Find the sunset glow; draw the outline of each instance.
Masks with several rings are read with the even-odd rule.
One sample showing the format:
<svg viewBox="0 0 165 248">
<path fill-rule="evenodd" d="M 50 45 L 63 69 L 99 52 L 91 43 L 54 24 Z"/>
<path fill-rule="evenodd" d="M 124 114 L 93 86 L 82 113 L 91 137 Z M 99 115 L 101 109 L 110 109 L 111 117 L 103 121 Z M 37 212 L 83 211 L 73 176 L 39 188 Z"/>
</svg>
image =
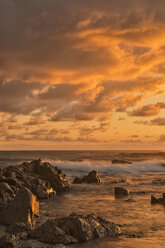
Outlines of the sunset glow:
<svg viewBox="0 0 165 248">
<path fill-rule="evenodd" d="M 42 0 L 38 1 L 10 0 L 0 1 L 0 145 L 0 149 L 108 149 L 165 149 L 165 14 L 165 0 L 141 0 L 137 1 L 127 0 L 107 0 L 103 1 L 95 0 Z"/>
</svg>

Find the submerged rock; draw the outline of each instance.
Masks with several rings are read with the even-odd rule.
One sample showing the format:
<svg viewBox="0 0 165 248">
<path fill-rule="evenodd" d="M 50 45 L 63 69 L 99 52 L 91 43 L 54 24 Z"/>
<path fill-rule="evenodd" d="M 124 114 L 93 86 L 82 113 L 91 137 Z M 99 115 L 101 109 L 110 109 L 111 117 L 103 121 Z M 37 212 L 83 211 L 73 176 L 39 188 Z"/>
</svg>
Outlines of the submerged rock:
<svg viewBox="0 0 165 248">
<path fill-rule="evenodd" d="M 96 217 L 94 214 L 86 215 L 79 215 L 74 213 L 66 217 L 60 219 L 48 221 L 47 222 L 31 232 L 30 237 L 32 237 L 46 243 L 50 243 L 55 244 L 57 243 L 68 244 L 79 242 L 84 242 L 94 238 L 115 237 L 119 235 L 120 235 L 120 228 L 114 224 L 100 217 Z"/>
<path fill-rule="evenodd" d="M 29 189 L 25 188 L 23 189 L 21 189 L 13 200 L 8 203 L 0 212 L 0 224 L 6 225 L 10 225 L 20 222 L 28 224 L 32 226 L 35 220 L 35 218 L 39 216 L 39 203 L 35 195 L 33 195 Z"/>
<path fill-rule="evenodd" d="M 163 197 L 161 198 L 156 198 L 155 196 L 151 195 L 151 204 L 161 204 L 165 205 L 165 193 L 163 193 Z"/>
<path fill-rule="evenodd" d="M 132 164 L 132 162 L 124 160 L 114 159 L 112 160 L 112 164 Z"/>
<path fill-rule="evenodd" d="M 77 177 L 73 180 L 73 184 L 90 183 L 88 184 L 94 183 L 98 184 L 102 183 L 102 182 L 98 173 L 94 170 L 92 171 L 88 174 L 88 175 L 81 178 Z"/>
<path fill-rule="evenodd" d="M 128 190 L 123 187 L 115 187 L 114 191 L 115 195 L 115 197 L 128 196 L 129 194 L 129 190 Z"/>
</svg>

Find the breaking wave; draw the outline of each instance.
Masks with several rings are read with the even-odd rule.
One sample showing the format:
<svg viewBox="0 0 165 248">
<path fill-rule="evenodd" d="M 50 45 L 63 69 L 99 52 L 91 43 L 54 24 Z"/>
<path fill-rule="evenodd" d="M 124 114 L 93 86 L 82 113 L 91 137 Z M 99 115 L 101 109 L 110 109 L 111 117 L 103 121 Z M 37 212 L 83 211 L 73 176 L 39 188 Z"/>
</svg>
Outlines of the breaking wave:
<svg viewBox="0 0 165 248">
<path fill-rule="evenodd" d="M 56 161 L 54 162 L 50 161 L 53 165 L 58 167 L 70 173 L 71 174 L 78 174 L 87 173 L 91 171 L 92 170 L 96 170 L 101 174 L 107 175 L 124 174 L 137 174 L 141 173 L 158 172 L 165 172 L 165 167 L 161 165 L 164 163 L 158 162 L 148 161 L 144 162 L 129 164 L 111 164 L 110 162 L 100 161 L 90 161 L 86 160 L 86 161 L 79 162 L 61 161 Z"/>
</svg>

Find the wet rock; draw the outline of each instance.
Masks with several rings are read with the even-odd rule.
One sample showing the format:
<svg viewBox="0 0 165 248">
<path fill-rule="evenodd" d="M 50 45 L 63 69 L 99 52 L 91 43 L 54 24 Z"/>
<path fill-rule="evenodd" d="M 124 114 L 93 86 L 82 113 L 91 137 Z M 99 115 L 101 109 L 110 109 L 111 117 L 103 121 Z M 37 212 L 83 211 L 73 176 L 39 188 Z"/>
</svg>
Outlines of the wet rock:
<svg viewBox="0 0 165 248">
<path fill-rule="evenodd" d="M 165 193 L 164 193 L 162 198 L 157 198 L 153 195 L 151 195 L 151 204 L 161 204 L 165 205 Z"/>
<path fill-rule="evenodd" d="M 8 184 L 4 182 L 0 182 L 0 209 L 15 197 L 15 193 L 14 191 Z"/>
<path fill-rule="evenodd" d="M 31 168 L 31 172 L 32 172 L 40 177 L 40 178 L 45 180 L 50 183 L 50 184 L 55 191 L 59 193 L 70 189 L 69 183 L 68 182 L 65 177 L 65 176 L 62 171 L 63 170 L 58 169 L 57 167 L 53 167 L 50 163 L 42 163 L 41 159 L 33 161 L 29 164 L 29 168 Z"/>
<path fill-rule="evenodd" d="M 165 185 L 165 179 L 161 178 L 160 179 L 156 179 L 152 181 L 152 184 L 155 185 Z"/>
<path fill-rule="evenodd" d="M 88 175 L 81 178 L 77 177 L 73 180 L 73 184 L 90 183 L 88 184 L 94 183 L 98 184 L 102 183 L 102 182 L 98 173 L 94 170 L 92 171 L 88 174 Z"/>
<path fill-rule="evenodd" d="M 54 243 L 69 244 L 79 242 L 84 242 L 94 238 L 115 237 L 119 235 L 120 235 L 120 231 L 119 227 L 112 223 L 100 217 L 96 217 L 94 214 L 86 215 L 79 215 L 74 213 L 66 217 L 60 219 L 48 221 L 47 222 L 31 232 L 29 236 L 39 240 L 40 241 L 47 243 L 56 244 Z"/>
<path fill-rule="evenodd" d="M 31 227 L 28 225 L 24 223 L 17 223 L 12 225 L 11 225 L 8 227 L 7 227 L 6 231 L 10 234 L 17 235 L 17 238 L 18 236 L 21 240 L 22 239 L 26 238 L 28 234 L 31 230 Z"/>
<path fill-rule="evenodd" d="M 74 213 L 67 217 L 57 220 L 55 221 L 59 224 L 57 225 L 64 230 L 66 234 L 72 236 L 80 242 L 86 241 L 95 238 L 104 237 L 109 236 L 114 237 L 120 234 L 120 230 L 116 225 L 112 223 L 107 221 L 100 217 L 96 217 L 94 214 L 86 215 L 79 215 Z"/>
<path fill-rule="evenodd" d="M 34 222 L 36 217 L 39 216 L 39 203 L 35 195 L 33 195 L 31 191 L 29 189 L 23 188 L 25 189 L 21 189 L 13 200 L 8 203 L 0 212 L 0 223 L 6 225 L 10 225 L 14 224 L 18 222 L 22 222 L 31 225 L 33 225 Z"/>
<path fill-rule="evenodd" d="M 132 162 L 124 160 L 114 159 L 112 160 L 112 164 L 132 164 Z"/>
<path fill-rule="evenodd" d="M 115 195 L 115 197 L 128 196 L 129 195 L 129 191 L 123 187 L 115 187 L 114 191 Z"/>
<path fill-rule="evenodd" d="M 132 198 L 130 198 L 125 201 L 127 202 L 131 202 L 129 203 L 133 202 L 136 202 L 136 200 Z"/>
<path fill-rule="evenodd" d="M 60 243 L 65 244 L 76 243 L 77 241 L 75 238 L 65 234 L 65 233 L 62 229 L 58 227 L 56 222 L 52 220 L 49 220 L 41 226 L 34 230 L 30 233 L 30 237 L 33 238 L 38 239 L 39 241 L 47 243 L 56 244 Z"/>
<path fill-rule="evenodd" d="M 9 194 L 11 198 L 14 198 L 15 196 L 14 192 L 10 186 L 6 183 L 2 182 L 0 182 L 0 192 L 5 192 Z"/>
<path fill-rule="evenodd" d="M 50 197 L 56 196 L 56 192 L 59 193 L 70 189 L 70 187 L 65 175 L 61 170 L 56 167 L 55 167 L 48 163 L 44 163 L 43 164 L 41 160 L 35 160 L 29 163 L 25 162 L 17 166 L 10 166 L 2 170 L 1 169 L 0 182 L 7 183 L 8 183 L 14 192 L 16 194 L 18 190 L 22 188 L 23 187 L 25 187 L 31 190 L 33 194 L 34 194 L 40 199 L 46 199 Z M 0 197 L 0 201 L 1 203 L 1 199 Z"/>
<path fill-rule="evenodd" d="M 29 186 L 33 194 L 34 193 L 37 197 L 39 199 L 48 199 L 50 197 L 54 197 L 56 195 L 56 191 L 52 188 L 50 184 L 41 179 L 37 178 L 33 178 L 35 179 L 31 180 L 30 185 L 32 186 Z"/>
<path fill-rule="evenodd" d="M 6 234 L 5 236 L 4 234 L 4 236 L 0 238 L 0 248 L 20 248 L 21 246 L 19 242 L 19 240 L 17 236 L 13 235 Z"/>
</svg>

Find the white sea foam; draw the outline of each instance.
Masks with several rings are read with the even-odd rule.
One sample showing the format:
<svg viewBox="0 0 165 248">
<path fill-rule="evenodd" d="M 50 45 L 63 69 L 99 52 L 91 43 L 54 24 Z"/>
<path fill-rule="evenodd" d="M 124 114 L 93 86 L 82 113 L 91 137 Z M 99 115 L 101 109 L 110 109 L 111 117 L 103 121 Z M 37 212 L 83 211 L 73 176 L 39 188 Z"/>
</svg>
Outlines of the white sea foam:
<svg viewBox="0 0 165 248">
<path fill-rule="evenodd" d="M 64 170 L 65 171 L 69 172 L 74 175 L 74 174 L 79 173 L 87 173 L 91 171 L 92 170 L 97 170 L 99 173 L 107 175 L 118 174 L 135 174 L 151 172 L 165 172 L 165 167 L 163 167 L 161 162 L 154 162 L 148 161 L 130 164 L 111 164 L 111 162 L 99 161 L 92 161 L 84 160 L 86 161 L 79 162 L 63 161 L 59 161 L 51 162 L 53 165 Z"/>
</svg>

